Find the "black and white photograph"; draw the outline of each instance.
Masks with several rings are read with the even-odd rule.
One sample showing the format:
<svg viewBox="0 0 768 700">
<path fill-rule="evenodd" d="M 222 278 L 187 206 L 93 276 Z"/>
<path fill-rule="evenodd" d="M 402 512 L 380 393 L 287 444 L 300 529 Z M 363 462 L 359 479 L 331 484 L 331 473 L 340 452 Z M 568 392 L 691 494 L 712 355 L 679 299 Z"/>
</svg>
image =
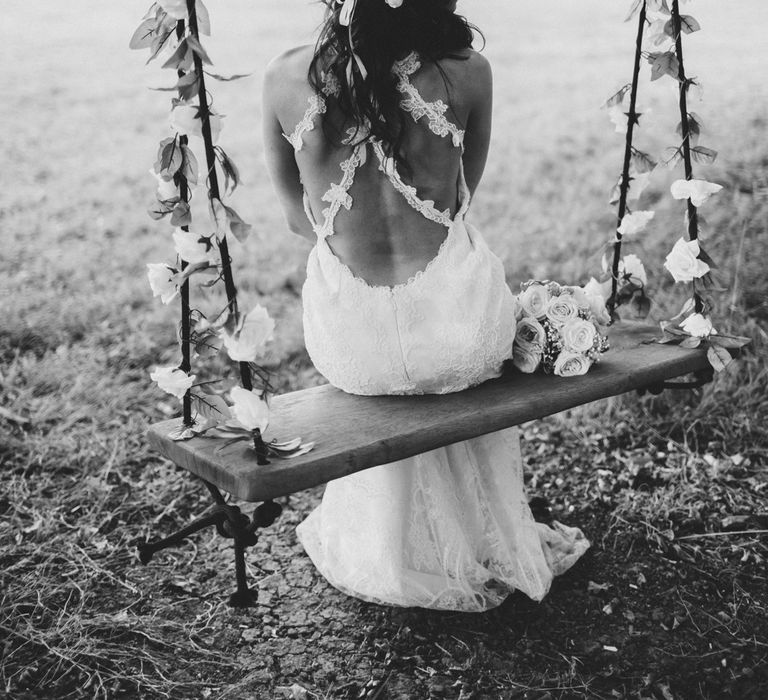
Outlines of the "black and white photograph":
<svg viewBox="0 0 768 700">
<path fill-rule="evenodd" d="M 768 3 L 763 0 L 74 0 L 5 0 L 0 10 L 0 154 L 0 697 L 12 700 L 765 700 L 768 696 Z"/>
</svg>

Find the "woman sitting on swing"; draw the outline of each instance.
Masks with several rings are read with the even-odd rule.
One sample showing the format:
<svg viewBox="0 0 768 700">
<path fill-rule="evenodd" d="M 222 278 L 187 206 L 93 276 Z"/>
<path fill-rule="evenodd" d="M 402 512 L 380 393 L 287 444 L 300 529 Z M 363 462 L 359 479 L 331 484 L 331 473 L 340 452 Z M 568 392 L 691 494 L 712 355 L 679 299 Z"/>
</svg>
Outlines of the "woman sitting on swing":
<svg viewBox="0 0 768 700">
<path fill-rule="evenodd" d="M 511 357 L 515 328 L 515 300 L 506 283 L 502 263 L 489 249 L 479 232 L 464 221 L 471 197 L 480 182 L 488 151 L 491 126 L 492 80 L 488 61 L 472 49 L 473 29 L 456 11 L 457 0 L 326 0 L 326 17 L 316 45 L 291 49 L 269 64 L 263 99 L 267 163 L 291 231 L 313 241 L 303 293 L 305 342 L 314 366 L 334 385 L 355 395 L 453 393 L 500 375 L 503 362 Z M 555 523 L 552 527 L 533 521 L 524 490 L 518 429 L 510 428 L 354 474 L 329 483 L 321 503 L 298 528 L 299 538 L 316 567 L 334 587 L 364 600 L 393 605 L 471 611 L 493 608 L 516 588 L 538 601 L 548 592 L 553 577 L 569 568 L 589 546 L 580 530 Z"/>
</svg>

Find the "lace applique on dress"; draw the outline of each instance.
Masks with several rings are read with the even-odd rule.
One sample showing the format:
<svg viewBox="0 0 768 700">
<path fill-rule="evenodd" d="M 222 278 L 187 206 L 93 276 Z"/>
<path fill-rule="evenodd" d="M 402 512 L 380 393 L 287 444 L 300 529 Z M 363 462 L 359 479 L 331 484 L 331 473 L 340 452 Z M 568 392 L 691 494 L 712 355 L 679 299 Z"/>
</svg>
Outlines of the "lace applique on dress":
<svg viewBox="0 0 768 700">
<path fill-rule="evenodd" d="M 324 209 L 322 213 L 324 218 L 322 223 L 313 227 L 318 238 L 326 238 L 334 233 L 333 226 L 335 218 L 342 206 L 347 210 L 351 209 L 353 201 L 349 191 L 354 181 L 354 176 L 356 169 L 365 162 L 364 152 L 365 146 L 363 144 L 355 147 L 351 156 L 340 164 L 343 174 L 342 180 L 338 183 L 333 183 L 323 196 L 322 201 L 328 202 L 330 206 Z"/>
<path fill-rule="evenodd" d="M 372 140 L 372 146 L 379 160 L 379 169 L 386 174 L 395 189 L 403 195 L 410 206 L 430 220 L 448 227 L 452 224 L 449 208 L 442 211 L 437 210 L 433 200 L 423 200 L 419 198 L 415 187 L 406 184 L 402 179 L 396 168 L 394 159 L 386 155 L 381 142 L 377 140 Z"/>
<path fill-rule="evenodd" d="M 322 73 L 322 94 L 313 94 L 308 97 L 308 106 L 301 120 L 299 121 L 290 135 L 283 133 L 283 136 L 290 142 L 296 152 L 302 149 L 303 143 L 303 135 L 315 128 L 315 119 L 318 115 L 326 113 L 327 109 L 325 98 L 330 96 L 337 97 L 340 93 L 340 85 L 335 75 L 331 72 Z"/>
<path fill-rule="evenodd" d="M 397 88 L 405 97 L 401 100 L 400 105 L 405 111 L 409 112 L 416 123 L 425 116 L 428 118 L 428 127 L 435 134 L 441 137 L 451 135 L 453 146 L 458 147 L 463 146 L 464 130 L 460 129 L 445 117 L 448 106 L 441 100 L 430 102 L 426 101 L 410 81 L 409 77 L 422 66 L 416 54 L 412 52 L 404 59 L 394 62 L 392 72 L 398 77 Z"/>
</svg>

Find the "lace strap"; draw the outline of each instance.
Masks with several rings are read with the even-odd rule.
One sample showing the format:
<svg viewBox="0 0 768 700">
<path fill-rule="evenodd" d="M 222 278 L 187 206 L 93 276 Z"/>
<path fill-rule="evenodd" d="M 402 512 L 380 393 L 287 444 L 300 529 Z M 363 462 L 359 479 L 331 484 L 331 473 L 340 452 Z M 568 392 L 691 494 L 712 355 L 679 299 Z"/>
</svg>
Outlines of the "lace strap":
<svg viewBox="0 0 768 700">
<path fill-rule="evenodd" d="M 354 148 L 351 156 L 340 164 L 343 175 L 340 183 L 332 183 L 330 188 L 322 197 L 322 201 L 328 202 L 329 206 L 323 210 L 323 223 L 313 226 L 315 232 L 319 238 L 326 238 L 334 233 L 333 227 L 336 216 L 343 206 L 347 211 L 351 209 L 353 201 L 349 191 L 354 181 L 355 172 L 365 161 L 365 144 L 360 144 Z"/>
<path fill-rule="evenodd" d="M 418 197 L 416 188 L 405 183 L 398 172 L 393 158 L 387 156 L 380 141 L 371 139 L 371 143 L 379 161 L 379 169 L 386 174 L 394 188 L 403 195 L 409 205 L 428 219 L 450 228 L 452 221 L 449 208 L 442 211 L 437 210 L 433 200 L 423 200 Z"/>
<path fill-rule="evenodd" d="M 430 103 L 424 99 L 410 80 L 410 76 L 420 68 L 421 64 L 415 52 L 411 52 L 407 57 L 393 64 L 392 71 L 398 79 L 397 88 L 404 96 L 400 103 L 401 108 L 410 113 L 416 123 L 425 116 L 428 118 L 428 128 L 436 135 L 442 137 L 451 136 L 453 145 L 458 148 L 462 146 L 465 131 L 459 128 L 445 117 L 448 106 L 440 99 Z"/>
<path fill-rule="evenodd" d="M 315 119 L 317 115 L 326 113 L 327 107 L 325 98 L 332 96 L 337 97 L 340 93 L 340 85 L 335 75 L 331 72 L 324 72 L 322 75 L 322 94 L 313 94 L 308 97 L 308 106 L 302 118 L 295 127 L 291 134 L 282 134 L 297 151 L 301 150 L 303 143 L 303 137 L 305 133 L 314 129 L 315 123 Z"/>
</svg>

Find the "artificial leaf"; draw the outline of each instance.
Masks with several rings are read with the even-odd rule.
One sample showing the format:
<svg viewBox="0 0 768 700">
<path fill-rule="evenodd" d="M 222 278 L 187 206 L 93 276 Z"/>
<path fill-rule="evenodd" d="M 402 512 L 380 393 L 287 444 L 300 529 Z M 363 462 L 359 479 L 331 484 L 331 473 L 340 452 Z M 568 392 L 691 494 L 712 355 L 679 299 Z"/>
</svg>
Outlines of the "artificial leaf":
<svg viewBox="0 0 768 700">
<path fill-rule="evenodd" d="M 198 24 L 198 29 L 199 33 L 204 35 L 209 36 L 211 31 L 210 19 L 209 14 L 207 9 L 201 0 L 196 0 L 195 8 Z"/>
<path fill-rule="evenodd" d="M 174 137 L 169 137 L 160 142 L 158 154 L 158 159 L 154 165 L 155 172 L 166 180 L 172 179 L 182 165 L 182 153 Z"/>
<path fill-rule="evenodd" d="M 181 144 L 182 157 L 182 174 L 186 179 L 189 184 L 193 185 L 197 184 L 198 178 L 198 162 L 192 151 L 187 144 Z"/>
<path fill-rule="evenodd" d="M 695 162 L 699 163 L 710 164 L 714 162 L 717 156 L 717 151 L 713 149 L 701 146 L 693 146 L 690 150 L 692 156 Z"/>
<path fill-rule="evenodd" d="M 684 304 L 680 312 L 671 319 L 675 320 L 691 313 L 695 310 L 696 302 L 694 298 L 688 298 Z"/>
<path fill-rule="evenodd" d="M 645 0 L 633 0 L 633 3 L 624 21 L 627 22 L 629 21 L 638 13 L 645 3 Z"/>
<path fill-rule="evenodd" d="M 240 182 L 240 177 L 238 168 L 221 147 L 216 147 L 216 153 L 221 165 L 225 179 L 225 192 L 233 193 Z"/>
<path fill-rule="evenodd" d="M 172 429 L 168 434 L 167 437 L 174 441 L 181 441 L 190 439 L 196 436 L 197 432 L 193 429 L 182 424 Z"/>
<path fill-rule="evenodd" d="M 716 372 L 723 371 L 733 359 L 727 349 L 719 346 L 710 344 L 707 350 L 707 357 L 711 365 Z"/>
<path fill-rule="evenodd" d="M 667 3 L 667 0 L 647 0 L 646 6 L 648 11 L 653 12 L 662 12 L 670 15 L 670 10 Z"/>
<path fill-rule="evenodd" d="M 632 147 L 631 162 L 637 172 L 640 173 L 650 172 L 656 167 L 657 163 L 649 154 L 640 151 Z"/>
<path fill-rule="evenodd" d="M 682 152 L 680 147 L 670 147 L 665 148 L 665 152 L 669 157 L 664 161 L 664 165 L 668 167 L 673 167 L 679 163 L 682 158 Z"/>
<path fill-rule="evenodd" d="M 187 37 L 187 42 L 192 51 L 201 59 L 204 64 L 212 65 L 212 62 L 205 50 L 200 43 L 195 37 L 191 35 Z"/>
<path fill-rule="evenodd" d="M 169 202 L 156 202 L 148 209 L 148 213 L 151 218 L 155 220 L 160 220 L 171 212 L 174 207 L 174 203 L 169 204 L 172 200 L 167 201 Z"/>
<path fill-rule="evenodd" d="M 651 65 L 651 80 L 654 81 L 660 78 L 664 75 L 669 75 L 676 79 L 679 77 L 679 62 L 675 54 L 669 50 L 665 52 L 652 52 L 648 54 L 648 60 Z"/>
<path fill-rule="evenodd" d="M 751 338 L 740 336 L 718 335 L 713 335 L 709 337 L 709 342 L 712 344 L 717 345 L 723 348 L 737 349 L 745 346 L 751 342 Z"/>
<path fill-rule="evenodd" d="M 187 37 L 181 41 L 176 49 L 161 67 L 164 69 L 172 69 L 184 71 L 188 71 L 192 65 L 191 47 L 190 42 L 191 37 Z"/>
<path fill-rule="evenodd" d="M 173 35 L 173 28 L 166 28 L 165 31 L 159 31 L 154 38 L 150 50 L 150 55 L 147 61 L 147 64 L 155 59 L 164 47 L 169 38 Z"/>
<path fill-rule="evenodd" d="M 689 349 L 697 348 L 701 343 L 701 338 L 693 336 L 688 336 L 681 341 L 680 344 L 681 347 Z"/>
<path fill-rule="evenodd" d="M 129 48 L 137 50 L 151 47 L 155 38 L 158 22 L 153 18 L 148 18 L 143 21 L 135 31 L 129 42 Z"/>
<path fill-rule="evenodd" d="M 244 222 L 234 209 L 225 205 L 222 205 L 225 211 L 229 229 L 238 241 L 244 242 L 250 233 L 252 226 Z"/>
<path fill-rule="evenodd" d="M 214 394 L 207 394 L 203 396 L 193 395 L 192 399 L 194 408 L 201 416 L 219 423 L 231 419 L 231 412 L 229 407 L 221 396 Z"/>
<path fill-rule="evenodd" d="M 701 29 L 700 25 L 697 20 L 693 17 L 689 15 L 680 15 L 681 30 L 688 35 Z"/>
<path fill-rule="evenodd" d="M 178 95 L 181 101 L 186 102 L 190 101 L 198 94 L 199 88 L 199 77 L 195 70 L 193 68 L 180 77 L 175 87 L 178 91 Z"/>
<path fill-rule="evenodd" d="M 170 222 L 174 226 L 189 226 L 192 221 L 191 213 L 189 203 L 180 200 L 173 208 Z"/>
<path fill-rule="evenodd" d="M 225 82 L 238 80 L 249 76 L 253 73 L 243 74 L 234 74 L 230 76 L 226 76 L 214 73 L 207 71 L 205 71 L 207 75 L 216 80 Z"/>
<path fill-rule="evenodd" d="M 701 246 L 700 240 L 699 243 L 699 249 L 698 253 L 696 257 L 709 265 L 710 268 L 717 268 L 717 266 L 711 257 Z"/>
</svg>

